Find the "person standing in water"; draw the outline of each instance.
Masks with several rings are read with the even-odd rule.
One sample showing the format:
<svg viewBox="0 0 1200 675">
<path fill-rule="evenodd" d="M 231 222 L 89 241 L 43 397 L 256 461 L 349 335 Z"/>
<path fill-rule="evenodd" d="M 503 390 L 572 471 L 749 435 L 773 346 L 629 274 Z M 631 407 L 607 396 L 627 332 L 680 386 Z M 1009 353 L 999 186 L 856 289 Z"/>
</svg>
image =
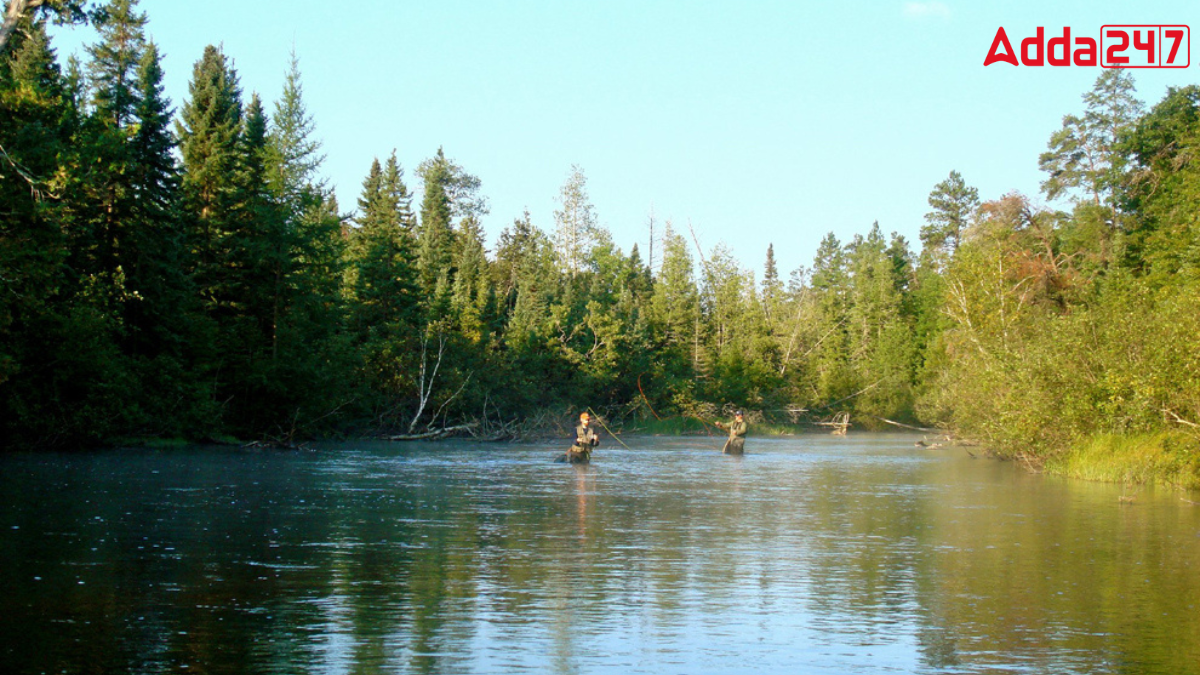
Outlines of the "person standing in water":
<svg viewBox="0 0 1200 675">
<path fill-rule="evenodd" d="M 747 423 L 745 422 L 743 412 L 739 410 L 736 412 L 734 420 L 728 425 L 725 425 L 720 422 L 715 423 L 718 427 L 729 431 L 729 437 L 723 449 L 724 454 L 739 455 L 744 454 L 744 443 L 747 430 Z"/>
<path fill-rule="evenodd" d="M 590 427 L 590 415 L 587 411 L 580 414 L 578 425 L 575 431 L 575 443 L 568 453 L 568 460 L 572 463 L 585 463 L 589 461 L 591 452 L 598 444 L 599 439 L 594 429 Z"/>
</svg>

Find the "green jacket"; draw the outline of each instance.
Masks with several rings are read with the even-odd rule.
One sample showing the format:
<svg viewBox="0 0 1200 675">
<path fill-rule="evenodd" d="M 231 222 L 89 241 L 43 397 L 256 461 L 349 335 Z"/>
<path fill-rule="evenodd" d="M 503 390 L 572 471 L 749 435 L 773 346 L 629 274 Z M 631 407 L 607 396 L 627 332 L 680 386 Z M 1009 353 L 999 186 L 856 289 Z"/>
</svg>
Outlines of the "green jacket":
<svg viewBox="0 0 1200 675">
<path fill-rule="evenodd" d="M 739 438 L 744 438 L 746 434 L 748 426 L 744 420 L 739 421 L 735 419 L 728 427 L 730 439 Z"/>
</svg>

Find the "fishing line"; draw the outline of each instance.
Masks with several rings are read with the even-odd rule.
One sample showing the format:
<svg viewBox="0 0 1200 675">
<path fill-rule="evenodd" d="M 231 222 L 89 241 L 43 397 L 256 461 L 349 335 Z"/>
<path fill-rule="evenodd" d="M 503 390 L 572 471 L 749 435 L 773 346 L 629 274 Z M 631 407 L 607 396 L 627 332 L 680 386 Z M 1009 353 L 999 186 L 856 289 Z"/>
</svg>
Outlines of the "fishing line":
<svg viewBox="0 0 1200 675">
<path fill-rule="evenodd" d="M 596 412 L 589 407 L 588 410 L 608 433 L 619 443 L 628 450 L 633 450 L 621 440 L 618 435 L 611 431 Z"/>
</svg>

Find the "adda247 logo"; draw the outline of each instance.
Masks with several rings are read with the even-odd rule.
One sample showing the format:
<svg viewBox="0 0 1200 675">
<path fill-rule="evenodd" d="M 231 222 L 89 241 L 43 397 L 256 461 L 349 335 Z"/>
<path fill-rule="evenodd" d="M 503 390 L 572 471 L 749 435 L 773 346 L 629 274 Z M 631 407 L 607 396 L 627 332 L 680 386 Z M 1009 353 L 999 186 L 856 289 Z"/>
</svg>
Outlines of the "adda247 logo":
<svg viewBox="0 0 1200 675">
<path fill-rule="evenodd" d="M 1187 68 L 1190 64 L 1190 28 L 1186 25 L 1106 25 L 1101 27 L 1099 40 L 1086 36 L 1072 37 L 1071 27 L 1064 27 L 1059 35 L 1050 37 L 1047 41 L 1044 27 L 1037 26 L 1035 36 L 1020 40 L 1020 50 L 1015 49 L 1004 27 L 999 27 L 984 61 L 984 67 L 999 62 L 1015 65 L 1036 66 L 1100 66 L 1108 68 Z"/>
</svg>

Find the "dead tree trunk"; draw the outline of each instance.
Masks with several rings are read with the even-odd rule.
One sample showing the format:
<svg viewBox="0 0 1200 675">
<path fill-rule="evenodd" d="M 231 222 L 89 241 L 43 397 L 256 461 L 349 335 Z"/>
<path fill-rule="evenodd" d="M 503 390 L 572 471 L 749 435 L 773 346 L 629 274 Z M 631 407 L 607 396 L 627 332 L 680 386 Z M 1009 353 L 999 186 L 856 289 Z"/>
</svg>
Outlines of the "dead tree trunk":
<svg viewBox="0 0 1200 675">
<path fill-rule="evenodd" d="M 446 343 L 446 337 L 444 332 L 438 331 L 438 345 L 436 361 L 433 365 L 432 372 L 429 372 L 428 353 L 429 336 L 428 331 L 422 341 L 421 358 L 418 385 L 419 402 L 417 411 L 408 427 L 408 433 L 412 434 L 423 414 L 431 397 L 438 372 L 444 356 Z"/>
</svg>

